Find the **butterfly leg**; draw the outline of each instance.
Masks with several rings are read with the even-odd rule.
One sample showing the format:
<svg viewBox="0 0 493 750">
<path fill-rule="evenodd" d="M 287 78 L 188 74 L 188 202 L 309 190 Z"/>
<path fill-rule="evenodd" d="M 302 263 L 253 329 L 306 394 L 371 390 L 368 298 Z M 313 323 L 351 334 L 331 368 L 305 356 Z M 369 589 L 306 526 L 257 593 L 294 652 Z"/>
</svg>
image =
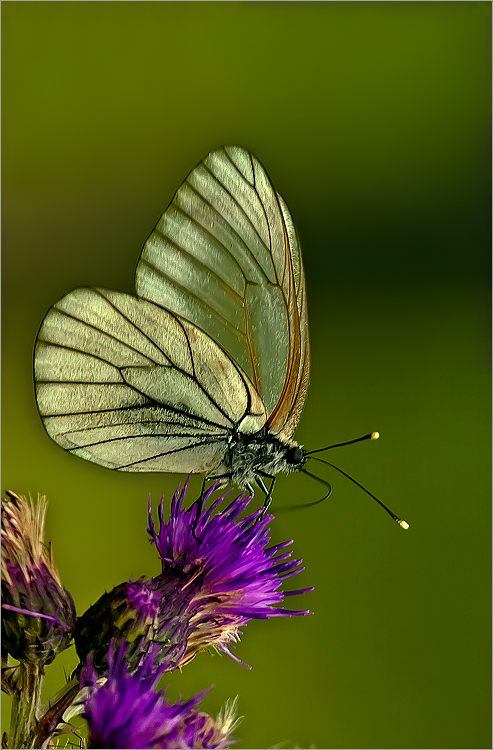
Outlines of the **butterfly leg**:
<svg viewBox="0 0 493 750">
<path fill-rule="evenodd" d="M 218 489 L 227 485 L 228 481 L 231 477 L 230 475 L 220 475 L 218 476 L 208 476 L 204 477 L 201 491 L 200 496 L 196 504 L 197 509 L 195 521 L 192 530 L 192 534 L 196 541 L 201 542 L 202 540 L 197 537 L 195 533 L 199 518 L 202 512 L 204 504 L 206 481 L 218 481 L 217 489 Z"/>
<path fill-rule="evenodd" d="M 192 528 L 192 534 L 196 541 L 201 542 L 203 541 L 197 537 L 195 533 L 196 528 L 201 514 L 204 506 L 205 488 L 208 477 L 204 477 L 204 478 L 199 499 L 196 502 L 196 514 L 194 524 Z"/>
<path fill-rule="evenodd" d="M 276 480 L 276 476 L 262 473 L 262 476 L 271 479 L 272 481 L 269 489 L 268 490 L 262 478 L 259 475 L 256 479 L 257 483 L 261 489 L 265 494 L 265 498 L 261 517 L 263 518 L 269 507 L 272 501 L 272 495 Z"/>
</svg>

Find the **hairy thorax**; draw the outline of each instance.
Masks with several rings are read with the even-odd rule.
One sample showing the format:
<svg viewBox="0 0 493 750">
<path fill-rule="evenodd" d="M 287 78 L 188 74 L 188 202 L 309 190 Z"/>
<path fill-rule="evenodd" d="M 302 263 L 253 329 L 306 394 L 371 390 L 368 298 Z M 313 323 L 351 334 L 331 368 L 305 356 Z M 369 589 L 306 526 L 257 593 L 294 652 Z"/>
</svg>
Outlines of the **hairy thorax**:
<svg viewBox="0 0 493 750">
<path fill-rule="evenodd" d="M 281 472 L 288 473 L 300 471 L 306 462 L 306 453 L 296 442 L 280 439 L 265 429 L 253 435 L 246 435 L 239 432 L 232 435 L 224 462 L 224 477 L 230 479 L 233 483 L 245 488 L 249 487 L 263 477 L 271 477 Z"/>
</svg>

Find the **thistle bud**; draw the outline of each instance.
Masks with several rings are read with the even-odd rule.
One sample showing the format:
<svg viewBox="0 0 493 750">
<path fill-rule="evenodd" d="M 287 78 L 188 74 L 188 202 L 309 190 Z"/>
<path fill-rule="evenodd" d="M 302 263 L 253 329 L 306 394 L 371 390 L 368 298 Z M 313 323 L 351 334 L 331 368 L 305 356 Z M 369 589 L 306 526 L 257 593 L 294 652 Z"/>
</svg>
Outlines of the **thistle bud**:
<svg viewBox="0 0 493 750">
<path fill-rule="evenodd" d="M 50 663 L 58 653 L 68 647 L 73 636 L 76 614 L 71 594 L 63 588 L 49 548 L 44 544 L 44 526 L 47 503 L 42 497 L 36 505 L 12 492 L 8 492 L 1 505 L 1 521 L 2 641 L 3 649 L 19 661 L 42 667 Z"/>
<path fill-rule="evenodd" d="M 190 616 L 188 611 L 189 595 L 180 590 L 187 580 L 185 575 L 180 579 L 162 579 L 158 577 L 147 581 L 143 579 L 122 583 L 103 595 L 78 619 L 74 636 L 77 653 L 83 664 L 89 654 L 96 669 L 104 671 L 110 639 L 126 643 L 126 658 L 131 672 L 135 671 L 146 657 L 149 651 L 159 644 L 156 660 L 157 665 L 166 664 L 166 669 L 174 669 L 180 664 L 186 650 L 189 632 L 188 623 Z"/>
</svg>

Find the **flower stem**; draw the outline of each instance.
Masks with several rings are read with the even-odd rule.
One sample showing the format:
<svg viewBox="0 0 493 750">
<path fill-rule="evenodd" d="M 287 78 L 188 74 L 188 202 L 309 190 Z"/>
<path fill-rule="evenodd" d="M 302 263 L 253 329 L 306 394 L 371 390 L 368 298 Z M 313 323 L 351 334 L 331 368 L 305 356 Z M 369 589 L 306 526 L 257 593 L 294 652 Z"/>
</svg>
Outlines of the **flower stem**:
<svg viewBox="0 0 493 750">
<path fill-rule="evenodd" d="M 11 721 L 8 744 L 9 748 L 32 748 L 37 722 L 37 713 L 40 702 L 41 690 L 44 673 L 44 667 L 40 665 L 34 665 L 25 662 L 18 664 L 16 678 L 16 688 L 12 698 L 12 704 Z"/>
</svg>

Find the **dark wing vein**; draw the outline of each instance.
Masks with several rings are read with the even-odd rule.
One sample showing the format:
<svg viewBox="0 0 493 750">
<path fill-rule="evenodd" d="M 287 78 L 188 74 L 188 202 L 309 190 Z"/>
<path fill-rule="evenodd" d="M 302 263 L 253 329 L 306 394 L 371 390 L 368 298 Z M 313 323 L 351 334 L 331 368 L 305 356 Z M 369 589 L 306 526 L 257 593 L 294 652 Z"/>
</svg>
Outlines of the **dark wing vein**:
<svg viewBox="0 0 493 750">
<path fill-rule="evenodd" d="M 143 335 L 145 339 L 146 339 L 168 359 L 169 359 L 165 353 L 157 343 L 146 334 L 143 330 L 138 327 L 134 321 L 133 321 L 115 305 L 103 294 L 101 293 L 99 289 L 95 287 L 90 287 L 103 299 L 125 320 L 132 325 L 133 328 Z M 160 363 L 155 362 L 156 365 Z M 122 341 L 121 343 L 126 344 Z"/>
<path fill-rule="evenodd" d="M 59 308 L 55 305 L 53 309 L 58 313 L 78 322 L 108 337 L 121 344 L 143 357 L 147 359 L 154 365 L 160 365 L 157 362 L 147 355 L 142 353 L 141 351 L 110 333 L 106 332 L 92 324 L 87 322 L 80 318 Z M 82 350 L 75 349 L 75 351 L 79 351 L 85 354 L 88 354 Z M 160 348 L 152 342 L 157 349 Z M 51 342 L 47 342 L 45 342 L 52 346 Z M 107 363 L 115 366 L 110 362 Z M 91 353 L 89 356 L 93 356 Z"/>
<path fill-rule="evenodd" d="M 90 431 L 94 431 L 102 429 L 109 429 L 114 427 L 151 424 L 156 425 L 171 425 L 176 427 L 176 421 L 168 421 L 164 419 L 148 419 L 144 420 L 135 420 L 115 422 L 109 424 L 95 425 L 85 427 L 75 428 L 56 433 L 58 437 L 61 437 L 75 433 L 81 433 Z M 179 436 L 193 437 L 194 435 L 176 432 L 178 433 L 166 433 L 161 436 L 163 437 L 181 437 Z M 225 431 L 224 434 L 227 435 L 230 431 L 229 429 L 216 425 Z M 194 429 L 198 430 L 203 428 L 194 425 Z M 195 421 L 195 419 L 190 416 L 190 421 Z M 142 405 L 148 408 L 153 408 L 146 405 Z M 120 409 L 116 409 L 112 411 L 120 411 Z M 156 437 L 155 432 L 152 436 Z M 55 415 L 59 417 L 64 415 Z"/>
<path fill-rule="evenodd" d="M 126 468 L 130 466 L 134 466 L 142 463 L 146 463 L 160 457 L 189 450 L 192 448 L 194 449 L 201 446 L 205 445 L 209 445 L 213 442 L 223 442 L 225 439 L 208 439 L 190 446 L 186 446 L 181 448 L 175 449 L 168 451 L 164 451 L 149 457 L 123 465 L 116 467 L 116 470 L 120 470 Z"/>
<path fill-rule="evenodd" d="M 186 179 L 186 184 L 221 220 L 225 222 L 250 257 L 252 261 L 265 279 L 265 283 L 271 283 L 264 271 L 253 254 L 251 249 L 230 223 L 204 195 Z M 184 215 L 188 217 L 194 224 L 205 231 L 220 247 L 224 248 L 225 252 L 237 263 L 247 283 L 257 283 L 247 280 L 244 271 L 234 256 L 215 235 L 208 231 L 200 222 L 185 211 L 173 201 L 173 206 L 180 209 Z M 216 178 L 212 175 L 220 185 L 221 183 Z M 264 248 L 266 244 L 262 242 Z"/>
<path fill-rule="evenodd" d="M 171 204 L 173 208 L 179 211 L 193 224 L 205 234 L 221 249 L 231 258 L 244 278 L 245 284 L 247 280 L 244 270 L 238 261 L 230 251 L 221 241 L 216 235 L 212 233 L 211 229 L 205 226 L 195 217 L 190 214 L 181 206 L 176 201 L 178 192 L 173 199 Z M 224 221 L 236 236 L 238 242 L 242 244 L 244 249 L 251 255 L 253 261 L 257 263 L 251 252 L 246 244 L 231 226 L 217 210 L 205 197 L 199 190 L 186 179 L 184 182 L 190 191 L 194 193 L 208 208 Z M 263 270 L 259 267 L 260 273 Z"/>
<path fill-rule="evenodd" d="M 214 277 L 228 292 L 230 294 L 240 300 L 244 301 L 244 298 L 240 295 L 220 276 L 212 269 L 166 234 L 160 229 L 157 226 L 154 231 L 158 234 L 168 243 L 180 252 L 187 256 L 188 258 L 197 268 L 202 269 L 207 273 Z M 175 206 L 178 211 L 179 211 L 188 218 L 188 214 L 179 207 Z"/>
<path fill-rule="evenodd" d="M 204 311 L 208 311 L 225 323 L 232 331 L 238 334 L 244 335 L 245 334 L 241 331 L 216 310 L 205 302 L 204 300 L 198 297 L 191 291 L 182 285 L 167 274 L 164 273 L 151 262 L 141 256 L 141 258 L 138 264 L 146 266 L 163 278 L 168 280 L 171 284 L 184 293 L 195 300 Z M 173 312 L 166 308 L 162 308 L 169 312 Z M 158 303 L 151 301 L 157 305 Z"/>
<path fill-rule="evenodd" d="M 264 243 L 262 243 L 266 249 L 271 259 L 272 266 L 276 279 L 279 283 L 279 280 L 276 265 L 273 258 L 272 249 L 272 237 L 270 224 L 264 203 L 261 198 L 256 187 L 255 170 L 252 157 L 250 153 L 249 154 L 251 163 L 254 182 L 253 183 L 253 188 L 256 195 L 261 206 L 264 215 L 269 237 L 269 244 L 267 248 Z"/>
<path fill-rule="evenodd" d="M 125 441 L 128 439 L 137 439 L 150 437 L 154 439 L 159 438 L 164 439 L 176 437 L 183 438 L 196 438 L 197 436 L 193 434 L 179 433 L 173 434 L 167 433 L 162 435 L 154 433 L 145 434 L 141 434 L 120 436 L 120 437 L 109 438 L 89 443 L 82 444 L 73 448 L 65 448 L 69 452 L 77 450 L 81 448 L 87 448 L 114 442 Z M 225 435 L 216 436 L 210 435 L 204 443 L 209 444 L 215 442 L 224 442 L 225 438 Z M 191 447 L 195 447 L 199 444 L 194 443 L 193 446 L 187 446 L 184 448 L 176 450 L 182 450 Z M 203 440 L 200 444 L 204 444 Z M 170 453 L 175 451 L 169 451 Z"/>
<path fill-rule="evenodd" d="M 189 419 L 201 422 L 220 429 L 225 430 L 224 426 L 206 418 L 169 405 L 164 405 L 159 403 L 147 396 L 144 396 L 148 399 L 148 403 L 105 409 L 93 409 L 86 411 L 48 413 L 42 414 L 43 419 L 61 417 L 78 416 L 86 414 L 88 415 L 114 412 L 132 409 L 153 407 L 164 408 L 168 411 L 181 415 Z M 130 388 L 125 382 L 120 384 L 109 384 L 112 385 L 117 385 Z M 227 417 L 228 421 L 232 421 Z"/>
<path fill-rule="evenodd" d="M 38 336 L 37 343 L 42 343 L 55 348 L 63 349 L 87 356 L 87 357 L 92 358 L 106 364 L 110 364 L 113 367 L 118 370 L 118 367 L 104 358 L 92 353 L 64 344 L 51 342 Z M 36 377 L 36 383 L 49 382 L 74 382 L 72 381 L 44 381 Z M 149 360 L 149 358 L 142 354 L 141 356 Z M 87 383 L 92 381 L 83 381 Z M 165 366 L 164 364 L 159 366 Z"/>
<path fill-rule="evenodd" d="M 248 222 L 257 236 L 260 242 L 264 248 L 270 256 L 269 250 L 264 241 L 261 237 L 257 229 L 248 215 L 245 210 L 238 201 L 224 184 L 210 169 L 204 162 L 202 165 L 204 168 L 210 175 L 215 182 L 221 186 L 231 199 L 237 206 Z"/>
</svg>

